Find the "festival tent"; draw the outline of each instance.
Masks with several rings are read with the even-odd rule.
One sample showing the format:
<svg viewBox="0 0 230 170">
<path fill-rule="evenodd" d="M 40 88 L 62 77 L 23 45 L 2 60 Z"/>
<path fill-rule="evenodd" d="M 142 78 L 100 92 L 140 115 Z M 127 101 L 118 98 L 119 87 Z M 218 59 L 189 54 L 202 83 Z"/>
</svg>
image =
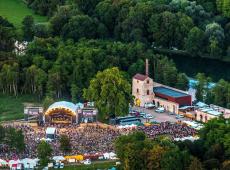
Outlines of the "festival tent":
<svg viewBox="0 0 230 170">
<path fill-rule="evenodd" d="M 76 155 L 75 158 L 77 161 L 82 161 L 84 159 L 83 155 Z"/>
<path fill-rule="evenodd" d="M 105 159 L 110 159 L 110 154 L 109 153 L 105 153 L 103 154 L 104 158 Z"/>
<path fill-rule="evenodd" d="M 36 159 L 24 158 L 26 159 L 22 159 L 21 162 L 24 166 L 26 168 L 33 168 L 37 165 L 38 161 Z"/>
<path fill-rule="evenodd" d="M 55 156 L 54 155 L 53 160 L 57 162 L 62 161 L 63 161 L 66 159 L 62 156 Z"/>
<path fill-rule="evenodd" d="M 115 153 L 111 152 L 109 154 L 109 158 L 112 159 L 117 159 L 117 155 Z"/>
<path fill-rule="evenodd" d="M 0 159 L 0 166 L 4 166 L 8 165 L 8 162 L 4 160 Z"/>
</svg>

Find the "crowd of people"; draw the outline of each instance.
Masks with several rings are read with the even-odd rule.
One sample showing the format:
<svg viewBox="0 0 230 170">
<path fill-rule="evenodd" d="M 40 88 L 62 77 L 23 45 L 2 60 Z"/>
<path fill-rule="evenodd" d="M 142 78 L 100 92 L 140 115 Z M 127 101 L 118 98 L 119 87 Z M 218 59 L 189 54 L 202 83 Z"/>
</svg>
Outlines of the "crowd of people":
<svg viewBox="0 0 230 170">
<path fill-rule="evenodd" d="M 114 147 L 113 143 L 116 138 L 123 134 L 127 134 L 133 132 L 137 130 L 142 131 L 150 138 L 154 138 L 160 135 L 170 135 L 173 139 L 196 135 L 196 130 L 189 127 L 185 125 L 177 124 L 173 124 L 169 122 L 165 122 L 157 125 L 145 126 L 139 126 L 135 128 L 127 129 L 119 129 L 114 126 L 107 126 L 103 127 L 97 124 L 87 124 L 83 126 L 76 125 L 72 124 L 67 125 L 57 124 L 56 125 L 46 124 L 44 126 L 32 127 L 33 126 L 23 124 L 19 125 L 6 125 L 22 130 L 24 135 L 25 139 L 26 148 L 24 152 L 18 155 L 14 153 L 9 152 L 5 150 L 0 150 L 0 158 L 11 159 L 15 157 L 24 158 L 37 158 L 37 147 L 41 140 L 45 139 L 46 135 L 46 131 L 47 127 L 55 127 L 57 131 L 56 132 L 57 139 L 49 143 L 52 147 L 53 151 L 53 155 L 64 155 L 59 148 L 60 147 L 60 143 L 58 139 L 61 135 L 66 135 L 69 137 L 71 145 L 71 153 L 68 155 L 85 154 L 92 154 L 110 152 L 114 152 Z"/>
<path fill-rule="evenodd" d="M 178 138 L 183 138 L 189 136 L 193 136 L 197 133 L 196 130 L 184 124 L 180 124 L 167 122 L 161 122 L 163 123 L 153 125 L 151 126 L 140 126 L 137 128 L 139 131 L 143 131 L 149 138 L 153 139 L 157 137 L 158 136 L 163 135 L 167 135 L 173 139 Z"/>
<path fill-rule="evenodd" d="M 82 126 L 70 124 L 69 125 L 57 124 L 55 125 L 47 124 L 41 127 L 32 127 L 28 125 L 20 125 L 6 125 L 8 126 L 12 126 L 15 128 L 22 130 L 25 140 L 26 148 L 24 152 L 18 155 L 15 153 L 10 153 L 6 150 L 0 150 L 0 157 L 6 159 L 19 158 L 17 157 L 24 158 L 37 158 L 37 147 L 41 140 L 44 140 L 46 137 L 46 131 L 47 127 L 56 127 L 56 140 L 51 141 L 49 142 L 53 150 L 53 156 L 58 155 L 64 155 L 59 148 L 60 148 L 60 143 L 58 139 L 62 135 L 66 135 L 69 137 L 71 145 L 71 151 L 68 155 L 85 154 L 90 154 L 110 152 L 114 151 L 113 142 L 120 134 L 119 130 L 108 126 L 106 127 L 102 127 L 97 124 Z"/>
</svg>

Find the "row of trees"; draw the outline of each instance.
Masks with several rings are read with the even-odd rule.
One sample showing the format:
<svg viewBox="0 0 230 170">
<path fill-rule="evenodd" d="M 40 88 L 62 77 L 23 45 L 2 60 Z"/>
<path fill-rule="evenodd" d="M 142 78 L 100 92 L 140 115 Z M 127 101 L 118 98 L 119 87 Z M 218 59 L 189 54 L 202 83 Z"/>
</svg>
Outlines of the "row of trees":
<svg viewBox="0 0 230 170">
<path fill-rule="evenodd" d="M 204 170 L 217 169 L 226 170 L 230 168 L 229 153 L 230 146 L 229 141 L 230 134 L 229 133 L 230 127 L 228 121 L 230 121 L 223 118 L 210 120 L 201 131 L 200 134 L 200 139 L 193 142 L 189 141 L 177 142 L 173 142 L 166 138 L 168 137 L 163 137 L 152 140 L 148 139 L 142 132 L 137 132 L 127 136 L 121 136 L 116 140 L 115 145 L 116 152 L 122 164 L 123 169 L 131 170 L 133 169 L 148 170 L 152 169 L 159 170 Z"/>
<path fill-rule="evenodd" d="M 230 108 L 230 83 L 222 79 L 220 80 L 214 85 L 211 84 L 212 81 L 210 77 L 206 77 L 204 74 L 200 73 L 198 73 L 196 77 L 196 78 L 198 81 L 197 85 L 195 86 L 196 90 L 196 96 L 197 100 L 205 102 L 208 104 L 214 104 L 225 107 Z"/>
<path fill-rule="evenodd" d="M 41 5 L 52 11 L 50 18 L 50 27 L 43 25 L 39 25 L 35 27 L 38 36 L 48 36 L 47 32 L 54 36 L 60 36 L 64 39 L 72 39 L 77 42 L 80 38 L 89 38 L 112 39 L 126 42 L 139 41 L 144 43 L 149 46 L 154 46 L 157 48 L 178 49 L 187 51 L 191 56 L 203 56 L 211 58 L 220 59 L 230 55 L 230 29 L 229 14 L 230 9 L 228 0 L 218 0 L 209 2 L 202 0 L 193 1 L 185 0 L 180 0 L 146 1 L 144 0 L 140 1 L 120 0 L 115 3 L 113 0 L 97 0 L 92 3 L 92 0 L 80 1 L 82 0 L 71 1 L 57 0 L 55 7 L 52 2 L 46 1 L 41 2 L 38 0 L 28 0 L 30 4 L 36 5 L 39 10 Z M 32 8 L 38 11 L 36 8 Z"/>
<path fill-rule="evenodd" d="M 16 56 L 11 52 L 12 59 L 8 60 L 4 59 L 2 63 L 0 63 L 0 89 L 3 94 L 14 94 L 15 96 L 19 93 L 35 94 L 41 99 L 46 95 L 52 98 L 72 97 L 73 101 L 75 102 L 80 99 L 82 99 L 83 89 L 89 86 L 89 82 L 95 75 L 99 71 L 115 66 L 126 72 L 124 77 L 130 81 L 132 76 L 138 72 L 143 74 L 144 70 L 144 62 L 145 58 L 149 58 L 152 61 L 150 74 L 156 75 L 156 80 L 168 85 L 177 86 L 182 89 L 186 89 L 187 83 L 184 79 L 185 75 L 179 74 L 173 62 L 162 56 L 154 55 L 153 51 L 148 49 L 145 44 L 138 42 L 129 43 L 115 42 L 107 40 L 88 40 L 84 39 L 77 42 L 76 43 L 70 40 L 64 42 L 59 38 L 35 38 L 28 46 L 25 54 Z M 29 36 L 33 27 L 33 24 L 30 17 L 26 17 L 23 22 L 24 32 L 28 32 L 26 35 L 28 39 L 33 38 L 33 35 Z M 152 65 L 156 65 L 155 73 L 153 73 Z M 168 75 L 168 73 L 176 77 L 175 80 Z"/>
</svg>

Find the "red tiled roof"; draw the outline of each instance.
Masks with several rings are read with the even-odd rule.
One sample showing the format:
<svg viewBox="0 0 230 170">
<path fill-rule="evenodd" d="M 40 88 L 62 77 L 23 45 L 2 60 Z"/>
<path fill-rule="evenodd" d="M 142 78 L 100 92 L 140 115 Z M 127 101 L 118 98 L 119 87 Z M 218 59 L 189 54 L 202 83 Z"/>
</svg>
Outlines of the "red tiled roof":
<svg viewBox="0 0 230 170">
<path fill-rule="evenodd" d="M 147 75 L 139 74 L 140 73 L 136 74 L 133 78 L 138 80 L 143 81 L 147 78 L 149 77 Z"/>
</svg>

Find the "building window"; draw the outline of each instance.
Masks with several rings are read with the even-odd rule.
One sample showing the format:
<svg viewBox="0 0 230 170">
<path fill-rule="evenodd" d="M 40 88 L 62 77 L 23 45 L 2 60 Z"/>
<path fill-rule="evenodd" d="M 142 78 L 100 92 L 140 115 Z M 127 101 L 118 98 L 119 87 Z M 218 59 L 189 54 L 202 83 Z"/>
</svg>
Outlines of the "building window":
<svg viewBox="0 0 230 170">
<path fill-rule="evenodd" d="M 203 121 L 203 117 L 204 116 L 200 115 L 200 121 L 204 122 Z"/>
<path fill-rule="evenodd" d="M 205 118 L 205 122 L 209 121 L 208 120 L 206 115 Z"/>
<path fill-rule="evenodd" d="M 149 95 L 149 90 L 147 90 L 147 95 Z"/>
<path fill-rule="evenodd" d="M 149 84 L 149 80 L 147 80 L 147 84 Z"/>
<path fill-rule="evenodd" d="M 137 93 L 139 93 L 139 89 L 137 88 L 136 92 L 137 90 Z"/>
</svg>

